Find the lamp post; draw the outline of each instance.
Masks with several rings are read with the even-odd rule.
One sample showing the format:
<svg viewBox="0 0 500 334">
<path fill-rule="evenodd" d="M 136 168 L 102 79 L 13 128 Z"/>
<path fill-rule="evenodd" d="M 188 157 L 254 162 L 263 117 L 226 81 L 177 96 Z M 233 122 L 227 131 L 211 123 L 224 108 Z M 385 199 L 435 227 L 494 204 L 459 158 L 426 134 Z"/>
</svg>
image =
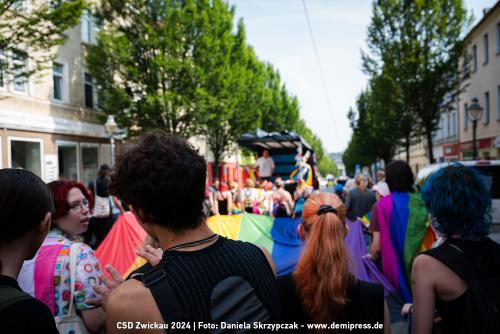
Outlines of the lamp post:
<svg viewBox="0 0 500 334">
<path fill-rule="evenodd" d="M 107 134 L 110 139 L 111 149 L 111 165 L 113 166 L 115 162 L 115 135 L 118 128 L 118 126 L 114 118 L 114 115 L 108 115 L 106 123 L 104 124 L 105 130 Z"/>
<path fill-rule="evenodd" d="M 466 111 L 469 119 L 472 121 L 473 125 L 473 155 L 472 159 L 477 161 L 476 133 L 477 127 L 477 122 L 481 119 L 482 115 L 483 108 L 479 105 L 478 100 L 477 98 L 473 98 L 470 105 L 467 107 Z"/>
</svg>

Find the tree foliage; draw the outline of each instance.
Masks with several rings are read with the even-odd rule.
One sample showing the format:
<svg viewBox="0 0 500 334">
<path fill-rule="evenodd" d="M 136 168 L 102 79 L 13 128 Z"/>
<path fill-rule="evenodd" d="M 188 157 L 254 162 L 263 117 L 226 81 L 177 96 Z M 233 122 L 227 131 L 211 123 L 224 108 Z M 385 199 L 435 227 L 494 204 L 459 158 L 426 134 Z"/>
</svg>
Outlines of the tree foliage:
<svg viewBox="0 0 500 334">
<path fill-rule="evenodd" d="M 98 19 L 103 28 L 97 37 L 97 45 L 90 47 L 86 60 L 91 74 L 99 84 L 99 108 L 107 114 L 115 114 L 119 123 L 130 129 L 133 136 L 155 128 L 161 128 L 171 133 L 186 137 L 194 136 L 199 129 L 199 120 L 196 108 L 197 84 L 197 70 L 193 57 L 194 50 L 197 39 L 196 20 L 198 14 L 193 1 L 129 1 L 103 0 L 98 11 Z"/>
<path fill-rule="evenodd" d="M 16 68 L 16 62 L 8 63 L 4 58 L 0 59 L 0 73 L 3 73 L 3 80 L 19 76 L 28 77 L 52 65 L 50 61 L 54 58 L 55 52 L 51 52 L 53 48 L 64 43 L 66 37 L 64 33 L 67 29 L 78 24 L 82 11 L 85 7 L 85 2 L 81 0 L 64 1 L 60 0 L 30 2 L 19 0 L 0 0 L 0 52 L 2 56 L 20 57 L 30 64 L 29 68 Z"/>
<path fill-rule="evenodd" d="M 199 136 L 204 139 L 214 158 L 215 165 L 219 164 L 225 155 L 232 153 L 237 139 L 244 133 L 259 127 L 267 131 L 296 130 L 313 145 L 320 168 L 332 172 L 335 168 L 332 163 L 323 159 L 325 155 L 321 142 L 310 130 L 300 118 L 298 99 L 288 92 L 276 68 L 258 59 L 251 46 L 247 45 L 243 20 L 239 20 L 234 28 L 234 8 L 221 0 L 202 0 L 166 1 L 162 0 L 138 1 L 102 0 L 98 19 L 103 28 L 98 36 L 97 45 L 88 49 L 87 62 L 91 73 L 99 84 L 99 108 L 107 114 L 115 114 L 120 125 L 130 128 L 133 136 L 155 128 L 161 128 L 171 133 L 185 137 Z"/>
<path fill-rule="evenodd" d="M 369 27 L 367 40 L 370 54 L 363 54 L 364 69 L 371 77 L 388 76 L 402 94 L 402 107 L 399 114 L 406 121 L 401 129 L 408 155 L 410 141 L 412 137 L 425 135 L 429 161 L 433 162 L 432 137 L 437 128 L 443 107 L 447 96 L 452 96 L 461 90 L 460 84 L 468 74 L 467 70 L 459 72 L 458 64 L 464 49 L 462 37 L 470 22 L 462 0 L 375 0 L 373 4 L 372 22 Z"/>
</svg>

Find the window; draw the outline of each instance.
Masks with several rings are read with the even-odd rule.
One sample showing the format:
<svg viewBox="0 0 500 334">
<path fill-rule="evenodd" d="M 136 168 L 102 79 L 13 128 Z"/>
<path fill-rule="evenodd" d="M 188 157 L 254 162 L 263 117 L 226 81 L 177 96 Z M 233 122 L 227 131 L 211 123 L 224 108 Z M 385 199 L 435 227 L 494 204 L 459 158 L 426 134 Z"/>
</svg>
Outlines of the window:
<svg viewBox="0 0 500 334">
<path fill-rule="evenodd" d="M 64 68 L 63 64 L 58 63 L 54 62 L 53 65 L 53 99 L 55 100 L 62 101 L 63 99 L 63 72 Z"/>
<path fill-rule="evenodd" d="M 85 107 L 93 109 L 94 107 L 94 96 L 93 81 L 92 76 L 87 73 L 84 74 L 85 86 Z"/>
<path fill-rule="evenodd" d="M 497 89 L 497 118 L 496 116 L 498 122 L 499 120 L 500 122 L 500 86 L 498 86 Z"/>
<path fill-rule="evenodd" d="M 464 125 L 463 123 L 464 130 L 467 130 L 468 126 L 468 120 L 467 109 L 468 105 L 466 102 L 464 105 Z"/>
<path fill-rule="evenodd" d="M 4 51 L 1 48 L 0 51 L 0 88 L 1 88 L 5 87 L 6 83 L 6 71 L 7 63 Z"/>
<path fill-rule="evenodd" d="M 10 145 L 10 167 L 15 168 L 19 168 L 28 170 L 32 172 L 42 178 L 41 151 L 41 141 L 34 141 L 19 139 L 9 139 Z"/>
<path fill-rule="evenodd" d="M 451 136 L 451 114 L 449 111 L 446 115 L 446 120 L 447 128 L 446 126 L 447 132 L 445 136 L 446 138 L 447 136 L 447 138 Z"/>
<path fill-rule="evenodd" d="M 98 172 L 98 168 L 99 154 L 98 144 L 81 144 L 81 149 L 82 171 L 82 180 L 85 185 L 96 178 Z"/>
<path fill-rule="evenodd" d="M 92 39 L 91 33 L 92 31 L 92 22 L 91 17 L 89 11 L 85 9 L 82 14 L 81 23 L 81 27 L 82 41 L 86 43 L 90 43 Z"/>
<path fill-rule="evenodd" d="M 477 69 L 477 48 L 475 44 L 472 48 L 472 72 L 475 72 Z"/>
<path fill-rule="evenodd" d="M 498 24 L 497 22 L 496 29 L 496 52 L 499 53 L 500 53 L 500 21 Z"/>
<path fill-rule="evenodd" d="M 56 142 L 57 147 L 59 174 L 59 178 L 63 177 L 70 180 L 78 180 L 78 172 L 77 149 L 77 144 L 72 142 Z"/>
<path fill-rule="evenodd" d="M 488 34 L 485 34 L 483 37 L 483 65 L 487 64 L 488 63 L 489 55 L 488 36 Z"/>
<path fill-rule="evenodd" d="M 26 67 L 27 59 L 27 55 L 20 51 L 13 51 L 12 56 L 12 64 L 13 82 L 14 90 L 18 92 L 27 92 L 27 65 Z"/>
<path fill-rule="evenodd" d="M 451 114 L 451 133 L 453 137 L 456 136 L 457 132 L 457 123 L 456 125 L 457 120 L 457 116 L 456 111 L 453 111 Z"/>
<path fill-rule="evenodd" d="M 490 116 L 489 118 L 490 110 L 489 92 L 485 92 L 484 97 L 484 103 L 483 118 L 483 122 L 485 125 L 489 123 Z"/>
</svg>

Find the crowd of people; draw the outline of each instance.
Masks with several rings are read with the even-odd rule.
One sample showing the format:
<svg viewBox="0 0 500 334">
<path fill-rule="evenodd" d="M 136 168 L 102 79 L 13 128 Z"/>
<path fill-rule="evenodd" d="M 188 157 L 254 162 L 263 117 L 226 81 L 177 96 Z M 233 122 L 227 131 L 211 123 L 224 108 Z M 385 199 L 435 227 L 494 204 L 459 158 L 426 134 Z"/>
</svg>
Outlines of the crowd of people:
<svg viewBox="0 0 500 334">
<path fill-rule="evenodd" d="M 118 157 L 111 173 L 103 166 L 100 177 L 87 187 L 75 181 L 56 181 L 47 185 L 32 172 L 16 169 L 0 169 L 0 328 L 14 332 L 73 333 L 99 332 L 106 328 L 107 333 L 122 333 L 121 324 L 208 324 L 199 331 L 218 329 L 209 325 L 224 322 L 238 324 L 299 324 L 298 332 L 316 332 L 307 324 L 353 324 L 349 332 L 391 332 L 392 317 L 388 295 L 382 285 L 358 279 L 353 273 L 354 264 L 345 243 L 349 223 L 362 222 L 366 215 L 371 216 L 366 226 L 370 250 L 365 258 L 375 262 L 405 305 L 399 311 L 410 320 L 411 333 L 430 333 L 439 327 L 444 333 L 497 333 L 500 328 L 499 304 L 500 246 L 487 237 L 491 223 L 491 200 L 485 184 L 476 171 L 458 164 L 451 164 L 432 175 L 419 193 L 414 189 L 412 169 L 403 161 L 390 162 L 374 184 L 368 176 L 360 174 L 348 182 L 329 180 L 326 188 L 318 192 L 299 181 L 293 194 L 288 192 L 285 180 L 266 177 L 257 185 L 249 179 L 241 191 L 236 183 L 215 182 L 211 188 L 206 188 L 207 162 L 186 140 L 158 131 L 145 135 L 134 145 Z M 150 262 L 124 280 L 112 267 L 99 263 L 83 237 L 96 211 L 102 198 L 117 197 L 121 207 L 131 211 L 150 238 L 150 245 L 137 251 Z M 206 223 L 208 209 L 215 216 L 243 212 L 286 217 L 302 217 L 296 233 L 305 244 L 293 274 L 277 278 L 272 257 L 265 248 L 245 242 L 227 239 L 212 232 Z M 147 327 L 132 332 L 151 332 L 151 327 Z M 104 265 L 110 276 L 104 276 L 100 265 Z M 266 327 L 253 328 L 267 333 Z"/>
<path fill-rule="evenodd" d="M 285 189 L 292 183 L 284 180 L 280 177 L 276 177 L 274 181 L 262 179 L 262 182 L 256 182 L 250 178 L 246 179 L 245 185 L 241 190 L 237 182 L 233 181 L 229 182 L 221 182 L 216 179 L 206 192 L 205 207 L 208 216 L 215 215 L 226 215 L 239 214 L 244 212 L 277 217 L 300 217 L 305 200 L 313 193 L 313 188 L 306 185 L 304 181 L 300 180 L 295 191 L 291 192 Z"/>
</svg>

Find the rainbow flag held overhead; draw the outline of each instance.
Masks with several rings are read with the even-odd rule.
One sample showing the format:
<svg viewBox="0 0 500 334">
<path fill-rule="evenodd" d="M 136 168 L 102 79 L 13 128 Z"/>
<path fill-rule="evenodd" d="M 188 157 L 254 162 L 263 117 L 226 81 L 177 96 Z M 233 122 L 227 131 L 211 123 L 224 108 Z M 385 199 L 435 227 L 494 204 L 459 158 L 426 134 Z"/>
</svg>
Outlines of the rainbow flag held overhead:
<svg viewBox="0 0 500 334">
<path fill-rule="evenodd" d="M 313 186 L 313 173 L 311 165 L 307 164 L 299 166 L 290 173 L 290 180 L 295 183 L 298 182 L 299 178 L 302 177 L 302 178 L 308 186 Z"/>
<path fill-rule="evenodd" d="M 430 248 L 436 239 L 435 235 L 429 225 L 427 211 L 419 193 L 412 193 L 392 192 L 391 194 L 380 199 L 377 205 L 377 217 L 380 229 L 382 271 L 384 275 L 395 288 L 400 297 L 407 303 L 412 303 L 412 298 L 410 281 L 411 275 L 411 267 L 414 259 L 418 253 L 426 250 Z"/>
</svg>

